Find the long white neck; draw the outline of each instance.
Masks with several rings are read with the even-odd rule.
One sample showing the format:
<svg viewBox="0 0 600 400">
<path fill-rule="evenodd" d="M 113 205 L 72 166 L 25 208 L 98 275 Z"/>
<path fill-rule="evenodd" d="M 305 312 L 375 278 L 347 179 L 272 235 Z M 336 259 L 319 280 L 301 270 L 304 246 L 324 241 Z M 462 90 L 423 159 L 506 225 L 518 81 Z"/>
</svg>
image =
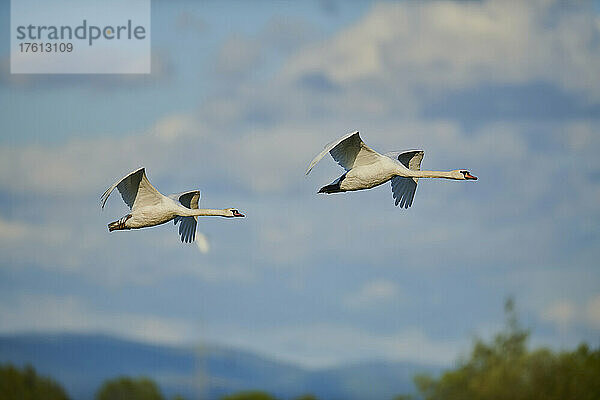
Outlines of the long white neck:
<svg viewBox="0 0 600 400">
<path fill-rule="evenodd" d="M 186 215 L 183 216 L 219 216 L 226 217 L 230 216 L 230 215 L 226 209 L 186 209 L 182 212 Z"/>
<path fill-rule="evenodd" d="M 425 171 L 417 170 L 409 170 L 409 174 L 404 171 L 405 176 L 420 178 L 438 178 L 453 179 L 457 179 L 453 171 L 431 171 L 423 170 Z"/>
</svg>

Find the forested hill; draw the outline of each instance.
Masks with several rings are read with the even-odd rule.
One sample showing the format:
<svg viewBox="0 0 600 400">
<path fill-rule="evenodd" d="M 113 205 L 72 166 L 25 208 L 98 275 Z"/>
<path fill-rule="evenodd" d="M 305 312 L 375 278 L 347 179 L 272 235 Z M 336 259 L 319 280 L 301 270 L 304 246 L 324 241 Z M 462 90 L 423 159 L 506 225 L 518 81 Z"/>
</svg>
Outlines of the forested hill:
<svg viewBox="0 0 600 400">
<path fill-rule="evenodd" d="M 90 399 L 104 380 L 120 375 L 147 376 L 155 380 L 168 397 L 179 394 L 187 398 L 204 398 L 215 399 L 224 394 L 242 390 L 255 389 L 265 390 L 283 398 L 289 398 L 310 392 L 322 399 L 342 398 L 347 399 L 389 399 L 398 394 L 415 392 L 412 379 L 416 372 L 438 372 L 440 368 L 419 365 L 411 363 L 369 362 L 318 370 L 311 370 L 244 351 L 212 345 L 195 348 L 152 345 L 108 336 L 71 334 L 47 335 L 26 335 L 0 336 L 0 363 L 10 362 L 20 366 L 30 362 L 40 373 L 52 377 L 62 384 L 72 398 L 84 400 Z"/>
</svg>

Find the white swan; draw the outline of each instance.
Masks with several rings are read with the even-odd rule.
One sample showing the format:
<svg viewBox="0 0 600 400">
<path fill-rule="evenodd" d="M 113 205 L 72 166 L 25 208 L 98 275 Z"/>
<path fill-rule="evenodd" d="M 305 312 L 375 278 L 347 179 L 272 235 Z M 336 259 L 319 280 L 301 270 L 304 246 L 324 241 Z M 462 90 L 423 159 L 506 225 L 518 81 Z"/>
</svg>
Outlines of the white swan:
<svg viewBox="0 0 600 400">
<path fill-rule="evenodd" d="M 466 170 L 440 171 L 420 171 L 420 165 L 424 154 L 423 150 L 412 150 L 400 152 L 392 152 L 382 155 L 368 147 L 361 139 L 358 130 L 344 136 L 326 145 L 323 151 L 314 158 L 308 167 L 306 174 L 310 172 L 316 163 L 322 159 L 327 152 L 331 153 L 332 158 L 342 166 L 347 172 L 331 184 L 321 188 L 318 193 L 333 193 L 366 189 L 372 188 L 391 180 L 392 191 L 396 206 L 407 208 L 411 207 L 419 178 L 442 178 L 458 180 L 477 180 L 477 177 L 473 176 Z"/>
<path fill-rule="evenodd" d="M 245 217 L 235 208 L 219 209 L 198 209 L 198 203 L 200 196 L 200 191 L 196 190 L 165 196 L 156 190 L 147 179 L 144 168 L 139 168 L 118 181 L 105 191 L 101 198 L 102 209 L 112 191 L 117 188 L 125 202 L 132 211 L 120 219 L 108 224 L 109 231 L 133 229 L 155 226 L 174 220 L 175 225 L 180 222 L 179 232 L 182 242 L 190 242 L 194 241 L 198 215 L 200 216 Z"/>
</svg>

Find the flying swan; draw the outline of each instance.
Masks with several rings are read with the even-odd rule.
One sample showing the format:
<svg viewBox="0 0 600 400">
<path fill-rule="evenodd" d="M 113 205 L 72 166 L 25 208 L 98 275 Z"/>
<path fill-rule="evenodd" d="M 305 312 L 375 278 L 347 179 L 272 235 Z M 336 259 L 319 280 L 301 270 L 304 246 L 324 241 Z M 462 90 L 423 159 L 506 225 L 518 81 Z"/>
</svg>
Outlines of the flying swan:
<svg viewBox="0 0 600 400">
<path fill-rule="evenodd" d="M 194 241 L 198 216 L 245 217 L 235 208 L 219 209 L 199 209 L 198 204 L 200 197 L 200 190 L 195 190 L 164 196 L 151 185 L 145 174 L 145 168 L 139 168 L 118 181 L 106 190 L 101 197 L 101 203 L 102 209 L 112 191 L 117 188 L 131 212 L 120 219 L 108 224 L 109 231 L 135 229 L 159 225 L 173 220 L 175 225 L 180 222 L 179 231 L 182 242 L 190 243 Z"/>
<path fill-rule="evenodd" d="M 400 152 L 390 152 L 382 155 L 368 147 L 361 139 L 358 130 L 344 136 L 326 145 L 323 151 L 312 160 L 306 172 L 307 175 L 318 162 L 329 152 L 334 160 L 347 171 L 332 183 L 321 188 L 318 193 L 334 193 L 359 190 L 372 188 L 391 180 L 392 191 L 396 206 L 407 208 L 412 205 L 419 178 L 441 178 L 459 180 L 477 180 L 477 177 L 473 176 L 466 170 L 440 171 L 420 171 L 420 165 L 424 154 L 423 150 L 411 150 Z"/>
</svg>

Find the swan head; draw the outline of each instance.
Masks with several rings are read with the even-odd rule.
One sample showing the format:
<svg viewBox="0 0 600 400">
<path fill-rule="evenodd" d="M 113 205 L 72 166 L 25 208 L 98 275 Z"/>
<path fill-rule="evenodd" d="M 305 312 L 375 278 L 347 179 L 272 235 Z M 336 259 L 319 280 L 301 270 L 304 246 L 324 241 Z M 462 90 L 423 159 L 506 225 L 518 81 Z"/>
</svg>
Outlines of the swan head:
<svg viewBox="0 0 600 400">
<path fill-rule="evenodd" d="M 461 180 L 477 180 L 478 178 L 470 174 L 471 173 L 467 170 L 456 170 L 452 172 L 454 176 L 454 179 Z"/>
<path fill-rule="evenodd" d="M 240 211 L 234 208 L 229 208 L 224 210 L 226 215 L 225 216 L 230 218 L 237 217 L 245 217 L 245 215 L 239 212 Z"/>
</svg>

